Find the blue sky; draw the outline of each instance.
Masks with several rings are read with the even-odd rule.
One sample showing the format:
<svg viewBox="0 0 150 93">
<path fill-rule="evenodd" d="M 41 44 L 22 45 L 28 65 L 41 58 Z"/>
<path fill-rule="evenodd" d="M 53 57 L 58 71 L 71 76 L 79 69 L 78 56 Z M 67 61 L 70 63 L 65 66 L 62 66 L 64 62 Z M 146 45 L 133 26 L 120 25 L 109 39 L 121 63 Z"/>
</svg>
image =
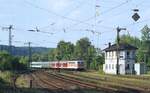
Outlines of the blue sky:
<svg viewBox="0 0 150 93">
<path fill-rule="evenodd" d="M 23 42 L 33 42 L 33 46 L 56 47 L 57 43 L 61 40 L 70 41 L 74 43 L 78 40 L 83 37 L 89 37 L 92 44 L 103 49 L 108 42 L 113 42 L 116 36 L 115 28 L 118 26 L 127 28 L 127 31 L 122 31 L 121 34 L 126 34 L 130 33 L 130 35 L 140 37 L 140 30 L 145 24 L 149 25 L 150 21 L 150 1 L 148 0 L 0 0 L 0 27 L 6 27 L 11 24 L 14 28 L 13 33 L 14 37 L 13 38 L 13 45 L 20 46 L 25 46 Z M 0 44 L 8 44 L 8 31 L 0 29 L 0 40 L 1 40 Z M 132 18 L 133 13 L 132 9 L 137 8 L 139 9 L 139 15 L 142 17 L 135 23 Z M 42 32 L 30 32 L 26 30 L 34 29 L 37 27 Z M 101 34 L 93 33 L 90 31 L 100 32 Z M 95 9 L 95 5 L 101 6 Z M 44 31 L 50 34 L 42 33 Z M 96 12 L 96 18 L 94 17 Z M 90 20 L 86 20 L 90 18 Z"/>
</svg>

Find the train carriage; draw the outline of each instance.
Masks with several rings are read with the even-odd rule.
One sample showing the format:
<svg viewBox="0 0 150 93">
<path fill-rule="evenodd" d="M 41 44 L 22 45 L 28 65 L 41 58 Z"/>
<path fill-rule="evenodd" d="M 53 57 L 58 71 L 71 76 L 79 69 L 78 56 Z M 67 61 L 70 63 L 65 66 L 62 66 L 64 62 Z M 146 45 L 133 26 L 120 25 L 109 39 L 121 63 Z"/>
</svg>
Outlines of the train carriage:
<svg viewBox="0 0 150 93">
<path fill-rule="evenodd" d="M 84 65 L 83 61 L 79 60 L 77 61 L 58 61 L 44 62 L 31 62 L 30 66 L 32 67 L 30 68 L 43 68 L 56 69 L 60 68 L 61 69 L 74 69 L 75 70 L 80 69 L 84 69 Z"/>
</svg>

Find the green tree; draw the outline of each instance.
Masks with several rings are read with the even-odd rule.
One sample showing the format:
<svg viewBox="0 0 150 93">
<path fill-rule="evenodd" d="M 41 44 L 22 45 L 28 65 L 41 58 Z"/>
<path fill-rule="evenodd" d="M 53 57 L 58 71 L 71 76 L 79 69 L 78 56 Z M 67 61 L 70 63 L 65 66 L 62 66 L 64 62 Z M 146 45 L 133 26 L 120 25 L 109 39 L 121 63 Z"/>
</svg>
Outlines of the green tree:
<svg viewBox="0 0 150 93">
<path fill-rule="evenodd" d="M 120 38 L 120 43 L 127 43 L 135 46 L 139 48 L 141 45 L 141 41 L 138 37 L 130 36 L 129 34 L 127 35 L 122 35 Z"/>
<path fill-rule="evenodd" d="M 48 53 L 48 60 L 52 61 L 56 60 L 57 50 L 58 49 L 54 49 Z"/>
<path fill-rule="evenodd" d="M 8 70 L 12 69 L 12 67 L 11 63 L 12 57 L 6 52 L 0 52 L 0 70 Z"/>
<path fill-rule="evenodd" d="M 142 33 L 141 40 L 142 38 L 142 45 L 141 49 L 143 53 L 143 56 L 147 57 L 146 58 L 146 60 L 145 60 L 148 65 L 150 65 L 150 27 L 149 29 L 148 25 L 145 25 L 141 31 Z M 142 54 L 142 53 L 141 52 L 141 54 Z M 144 56 L 144 54 L 145 54 L 145 55 Z M 143 59 L 144 59 L 144 58 L 143 57 Z"/>
<path fill-rule="evenodd" d="M 14 57 L 10 55 L 6 52 L 0 52 L 0 70 L 5 70 L 18 71 L 26 69 L 26 64 L 24 64 L 20 62 L 20 58 L 18 57 Z"/>
<path fill-rule="evenodd" d="M 90 67 L 91 62 L 93 61 L 93 57 L 96 55 L 96 51 L 94 47 L 94 46 L 91 45 L 91 43 L 88 38 L 82 38 L 76 42 L 75 51 L 74 50 L 75 57 L 76 59 L 83 60 L 85 61 L 85 65 L 88 70 Z"/>
<path fill-rule="evenodd" d="M 57 53 L 59 53 L 59 54 L 62 58 L 64 60 L 68 60 L 72 59 L 74 50 L 74 45 L 70 42 L 60 41 L 57 46 Z"/>
<path fill-rule="evenodd" d="M 32 56 L 32 61 L 41 61 L 41 55 L 38 53 L 34 53 Z"/>
<path fill-rule="evenodd" d="M 98 70 L 101 69 L 100 66 L 101 68 L 104 63 L 104 54 L 101 55 L 98 55 L 94 57 L 92 62 L 90 66 L 92 66 L 90 68 L 94 70 Z"/>
<path fill-rule="evenodd" d="M 27 67 L 27 65 L 29 61 L 29 58 L 27 56 L 24 56 L 20 57 L 19 63 L 23 64 L 26 69 Z"/>
</svg>

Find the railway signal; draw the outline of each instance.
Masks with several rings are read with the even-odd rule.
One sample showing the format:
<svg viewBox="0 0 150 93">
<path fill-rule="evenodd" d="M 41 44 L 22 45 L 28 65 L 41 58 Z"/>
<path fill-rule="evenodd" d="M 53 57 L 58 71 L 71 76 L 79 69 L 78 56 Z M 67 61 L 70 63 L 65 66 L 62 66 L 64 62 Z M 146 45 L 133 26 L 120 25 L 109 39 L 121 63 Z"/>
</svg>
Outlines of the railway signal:
<svg viewBox="0 0 150 93">
<path fill-rule="evenodd" d="M 139 13 L 138 15 L 139 9 L 133 9 L 134 13 L 132 17 L 132 18 L 134 21 L 138 21 L 140 18 Z"/>
<path fill-rule="evenodd" d="M 126 30 L 126 28 L 123 28 L 117 27 L 117 63 L 116 70 L 117 68 L 116 73 L 118 76 L 119 74 L 119 50 L 120 38 L 119 34 L 121 30 Z"/>
</svg>

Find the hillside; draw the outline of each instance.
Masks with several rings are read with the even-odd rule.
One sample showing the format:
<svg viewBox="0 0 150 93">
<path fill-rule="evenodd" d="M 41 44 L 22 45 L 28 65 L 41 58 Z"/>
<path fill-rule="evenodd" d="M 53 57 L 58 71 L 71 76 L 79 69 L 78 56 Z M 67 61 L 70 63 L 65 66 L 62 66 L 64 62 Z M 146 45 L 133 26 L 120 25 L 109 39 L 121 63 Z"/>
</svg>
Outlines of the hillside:
<svg viewBox="0 0 150 93">
<path fill-rule="evenodd" d="M 29 50 L 28 47 L 18 47 L 12 46 L 12 54 L 15 56 L 25 56 L 29 54 Z M 52 50 L 53 48 L 39 47 L 31 47 L 32 51 L 32 54 L 37 53 L 46 53 Z M 9 49 L 10 48 L 6 45 L 0 45 L 0 50 L 3 51 L 8 51 Z"/>
</svg>

